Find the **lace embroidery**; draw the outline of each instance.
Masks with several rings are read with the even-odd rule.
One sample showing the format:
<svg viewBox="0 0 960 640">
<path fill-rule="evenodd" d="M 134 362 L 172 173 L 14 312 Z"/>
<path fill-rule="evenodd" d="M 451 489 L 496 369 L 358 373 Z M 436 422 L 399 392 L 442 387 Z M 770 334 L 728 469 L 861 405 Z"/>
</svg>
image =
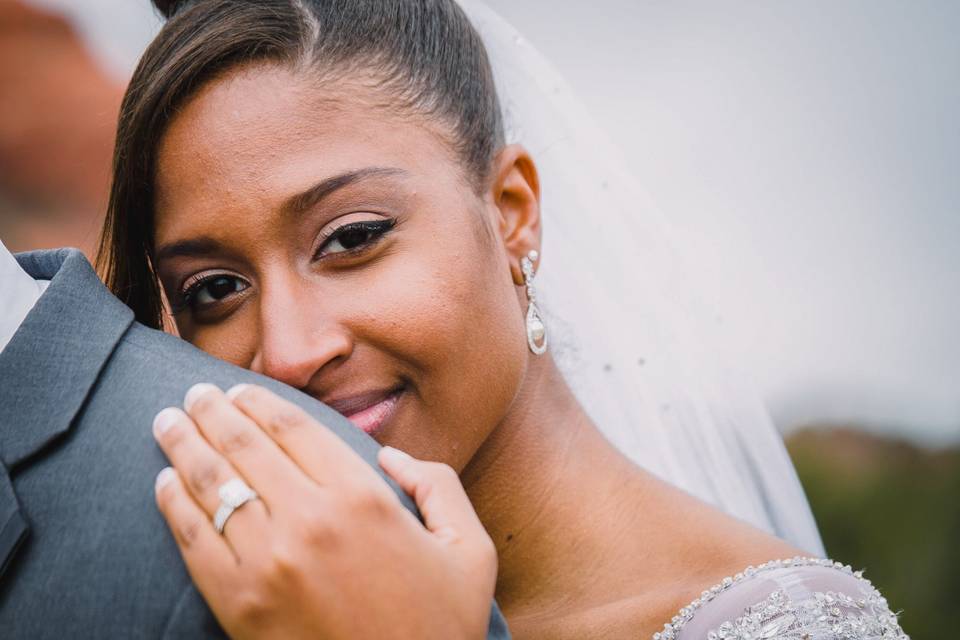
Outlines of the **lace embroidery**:
<svg viewBox="0 0 960 640">
<path fill-rule="evenodd" d="M 780 590 L 774 591 L 764 600 L 745 609 L 742 615 L 735 620 L 725 622 L 707 634 L 708 640 L 910 640 L 898 624 L 896 614 L 892 613 L 885 598 L 859 571 L 853 571 L 851 567 L 828 559 L 795 557 L 791 559 L 773 560 L 757 567 L 752 566 L 712 587 L 679 612 L 661 631 L 654 634 L 653 640 L 674 640 L 682 628 L 695 614 L 698 609 L 732 587 L 763 572 L 784 567 L 813 566 L 831 567 L 857 577 L 865 591 L 860 597 L 834 592 L 815 592 L 812 597 L 799 601 L 792 601 Z"/>
</svg>

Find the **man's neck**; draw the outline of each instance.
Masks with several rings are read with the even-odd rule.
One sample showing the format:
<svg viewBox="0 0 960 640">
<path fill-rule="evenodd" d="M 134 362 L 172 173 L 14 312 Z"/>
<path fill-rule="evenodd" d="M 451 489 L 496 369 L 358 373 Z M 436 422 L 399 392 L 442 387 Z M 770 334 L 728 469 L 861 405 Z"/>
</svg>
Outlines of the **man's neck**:
<svg viewBox="0 0 960 640">
<path fill-rule="evenodd" d="M 35 280 L 21 268 L 17 261 L 0 241 L 0 300 L 4 300 L 0 310 L 0 352 L 5 348 L 41 295 L 44 287 L 41 281 Z"/>
</svg>

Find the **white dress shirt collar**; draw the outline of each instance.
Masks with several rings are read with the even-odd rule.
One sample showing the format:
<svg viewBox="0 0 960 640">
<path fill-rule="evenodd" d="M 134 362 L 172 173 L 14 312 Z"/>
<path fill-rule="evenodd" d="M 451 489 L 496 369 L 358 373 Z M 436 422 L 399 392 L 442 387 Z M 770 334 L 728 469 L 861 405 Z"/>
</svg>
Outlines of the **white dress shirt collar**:
<svg viewBox="0 0 960 640">
<path fill-rule="evenodd" d="M 4 349 L 18 329 L 27 315 L 39 299 L 49 281 L 36 281 L 22 269 L 14 257 L 0 241 L 0 352 Z"/>
</svg>

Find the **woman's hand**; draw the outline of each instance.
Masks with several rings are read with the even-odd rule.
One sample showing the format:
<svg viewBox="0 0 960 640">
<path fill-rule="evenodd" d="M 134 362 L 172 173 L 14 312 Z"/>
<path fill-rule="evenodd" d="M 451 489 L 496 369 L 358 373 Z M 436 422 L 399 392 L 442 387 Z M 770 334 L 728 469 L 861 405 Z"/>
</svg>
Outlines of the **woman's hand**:
<svg viewBox="0 0 960 640">
<path fill-rule="evenodd" d="M 350 447 L 299 408 L 258 386 L 242 385 L 225 394 L 213 385 L 197 385 L 187 393 L 184 412 L 171 407 L 159 413 L 154 423 L 155 437 L 175 468 L 164 469 L 157 478 L 157 503 L 173 532 L 191 576 L 226 632 L 235 638 L 485 638 L 496 577 L 496 550 L 473 510 L 454 471 L 446 465 L 416 460 L 395 449 L 385 448 L 379 452 L 379 464 L 415 500 L 425 520 L 426 528 L 406 509 L 386 483 Z M 260 496 L 233 511 L 220 535 L 210 522 L 220 502 L 219 487 L 232 478 L 241 478 Z"/>
</svg>

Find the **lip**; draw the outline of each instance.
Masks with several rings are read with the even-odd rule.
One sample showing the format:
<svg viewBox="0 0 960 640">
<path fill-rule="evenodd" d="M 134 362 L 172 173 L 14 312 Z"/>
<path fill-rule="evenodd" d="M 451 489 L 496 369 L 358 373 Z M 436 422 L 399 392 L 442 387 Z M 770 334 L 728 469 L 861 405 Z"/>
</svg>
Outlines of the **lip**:
<svg viewBox="0 0 960 640">
<path fill-rule="evenodd" d="M 403 384 L 389 389 L 383 389 L 332 400 L 324 402 L 329 406 L 346 417 L 358 427 L 369 434 L 377 433 L 393 414 L 405 387 Z"/>
</svg>

